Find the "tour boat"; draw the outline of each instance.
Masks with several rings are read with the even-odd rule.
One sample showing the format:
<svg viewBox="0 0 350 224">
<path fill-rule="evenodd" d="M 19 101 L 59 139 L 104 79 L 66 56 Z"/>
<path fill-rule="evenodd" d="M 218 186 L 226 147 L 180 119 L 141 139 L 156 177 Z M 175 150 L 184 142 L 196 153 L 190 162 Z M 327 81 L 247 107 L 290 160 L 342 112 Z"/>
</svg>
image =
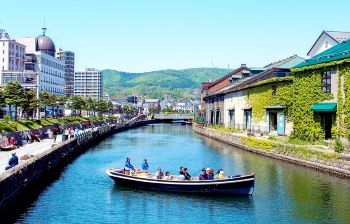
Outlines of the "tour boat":
<svg viewBox="0 0 350 224">
<path fill-rule="evenodd" d="M 178 176 L 172 176 L 171 180 L 157 179 L 155 175 L 147 172 L 124 172 L 124 168 L 112 168 L 106 170 L 107 175 L 114 180 L 117 185 L 149 190 L 172 192 L 185 193 L 205 194 L 224 195 L 249 195 L 253 194 L 254 184 L 255 178 L 254 174 L 242 176 L 241 175 L 224 177 L 226 179 L 204 180 L 198 180 L 198 178 L 194 178 L 191 180 L 178 180 Z"/>
</svg>

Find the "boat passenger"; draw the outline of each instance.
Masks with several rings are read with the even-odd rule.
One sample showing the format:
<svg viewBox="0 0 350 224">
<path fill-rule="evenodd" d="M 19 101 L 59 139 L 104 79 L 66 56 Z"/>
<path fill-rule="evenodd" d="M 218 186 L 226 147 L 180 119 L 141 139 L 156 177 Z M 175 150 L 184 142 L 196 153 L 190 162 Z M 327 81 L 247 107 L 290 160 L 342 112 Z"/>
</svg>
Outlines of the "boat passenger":
<svg viewBox="0 0 350 224">
<path fill-rule="evenodd" d="M 210 168 L 207 168 L 206 171 L 208 179 L 209 180 L 213 180 L 214 178 L 214 170 Z"/>
<path fill-rule="evenodd" d="M 220 170 L 221 172 L 222 170 L 223 169 L 219 169 L 216 174 L 215 173 L 214 179 L 219 179 Z"/>
<path fill-rule="evenodd" d="M 224 173 L 224 171 L 222 169 L 219 173 L 219 179 L 224 179 L 225 178 Z"/>
<path fill-rule="evenodd" d="M 148 164 L 147 159 L 144 159 L 144 161 L 141 166 L 141 167 L 143 171 L 147 171 L 149 169 L 149 165 Z"/>
<path fill-rule="evenodd" d="M 171 180 L 172 178 L 172 176 L 171 176 L 169 171 L 166 171 L 165 175 L 163 179 L 166 180 Z"/>
<path fill-rule="evenodd" d="M 186 180 L 191 180 L 191 176 L 188 172 L 188 169 L 187 168 L 183 168 L 185 179 Z"/>
<path fill-rule="evenodd" d="M 134 170 L 134 167 L 131 163 L 131 157 L 127 157 L 126 160 L 125 166 L 125 170 Z"/>
<path fill-rule="evenodd" d="M 199 180 L 208 180 L 208 176 L 206 172 L 206 170 L 207 169 L 203 168 L 199 176 Z"/>
<path fill-rule="evenodd" d="M 159 167 L 156 173 L 156 177 L 157 179 L 161 179 L 165 176 L 164 175 L 160 167 Z"/>
<path fill-rule="evenodd" d="M 183 166 L 180 166 L 179 176 L 180 175 L 184 175 L 184 170 Z"/>
</svg>

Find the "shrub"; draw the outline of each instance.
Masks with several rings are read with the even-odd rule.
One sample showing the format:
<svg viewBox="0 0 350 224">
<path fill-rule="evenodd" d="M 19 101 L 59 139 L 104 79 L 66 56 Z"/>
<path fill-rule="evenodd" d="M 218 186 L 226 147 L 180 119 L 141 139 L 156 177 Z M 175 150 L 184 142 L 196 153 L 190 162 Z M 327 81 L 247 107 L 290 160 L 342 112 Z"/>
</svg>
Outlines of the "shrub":
<svg viewBox="0 0 350 224">
<path fill-rule="evenodd" d="M 9 122 L 11 119 L 10 115 L 5 115 L 4 117 L 4 121 L 7 122 Z"/>
<path fill-rule="evenodd" d="M 334 148 L 335 152 L 336 152 L 340 153 L 344 151 L 344 147 L 338 135 L 335 139 Z"/>
</svg>

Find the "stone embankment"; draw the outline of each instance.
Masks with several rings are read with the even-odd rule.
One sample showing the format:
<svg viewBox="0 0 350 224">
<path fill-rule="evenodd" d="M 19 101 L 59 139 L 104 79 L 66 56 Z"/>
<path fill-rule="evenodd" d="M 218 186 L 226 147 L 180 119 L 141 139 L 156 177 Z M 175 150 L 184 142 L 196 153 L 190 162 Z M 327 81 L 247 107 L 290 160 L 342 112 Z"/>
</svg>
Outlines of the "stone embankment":
<svg viewBox="0 0 350 224">
<path fill-rule="evenodd" d="M 125 130 L 153 123 L 155 121 L 139 121 L 131 123 L 125 124 L 107 125 L 89 130 L 90 131 L 85 131 L 76 138 L 68 140 L 59 144 L 55 145 L 47 150 L 27 160 L 23 161 L 15 167 L 5 172 L 0 175 L 0 212 L 6 212 L 9 208 L 13 208 L 21 199 L 38 186 L 45 180 L 60 170 L 77 156 L 87 150 L 89 145 L 94 144 L 115 133 Z"/>
<path fill-rule="evenodd" d="M 308 149 L 306 150 L 307 155 L 298 152 L 298 148 L 291 149 L 289 145 L 285 145 L 273 148 L 276 144 L 271 147 L 267 149 L 256 147 L 251 147 L 246 144 L 247 137 L 245 137 L 231 133 L 220 132 L 209 128 L 193 125 L 193 131 L 198 134 L 211 138 L 247 151 L 277 159 L 308 167 L 339 176 L 344 177 L 350 178 L 350 162 L 348 156 L 335 153 L 325 153 L 325 152 Z M 283 151 L 279 149 L 283 147 Z"/>
</svg>

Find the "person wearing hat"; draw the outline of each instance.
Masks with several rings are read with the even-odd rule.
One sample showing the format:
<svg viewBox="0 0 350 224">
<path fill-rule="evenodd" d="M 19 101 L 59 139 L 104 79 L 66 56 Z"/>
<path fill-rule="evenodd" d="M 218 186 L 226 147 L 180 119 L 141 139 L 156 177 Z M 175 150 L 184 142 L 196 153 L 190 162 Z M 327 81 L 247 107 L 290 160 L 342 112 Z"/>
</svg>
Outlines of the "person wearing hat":
<svg viewBox="0 0 350 224">
<path fill-rule="evenodd" d="M 6 166 L 5 170 L 7 170 L 17 165 L 18 165 L 18 157 L 17 157 L 15 152 L 13 152 L 11 158 L 9 159 L 8 166 Z"/>
<path fill-rule="evenodd" d="M 208 180 L 208 176 L 206 172 L 206 169 L 204 168 L 203 167 L 202 171 L 199 176 L 199 180 Z"/>
<path fill-rule="evenodd" d="M 131 157 L 127 157 L 126 160 L 125 166 L 125 170 L 134 170 L 134 167 L 131 163 Z"/>
<path fill-rule="evenodd" d="M 149 169 L 149 165 L 148 164 L 147 159 L 144 159 L 144 161 L 141 166 L 141 167 L 143 171 L 147 171 Z"/>
</svg>

